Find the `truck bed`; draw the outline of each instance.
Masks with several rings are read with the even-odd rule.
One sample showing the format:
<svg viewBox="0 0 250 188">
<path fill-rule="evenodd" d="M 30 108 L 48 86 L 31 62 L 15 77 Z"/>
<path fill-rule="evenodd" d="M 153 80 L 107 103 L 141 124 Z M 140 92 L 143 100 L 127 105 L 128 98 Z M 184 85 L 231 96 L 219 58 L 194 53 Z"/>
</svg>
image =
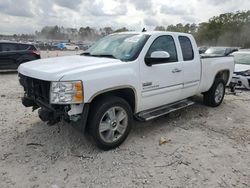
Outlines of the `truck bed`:
<svg viewBox="0 0 250 188">
<path fill-rule="evenodd" d="M 217 70 L 228 70 L 228 81 L 227 85 L 229 84 L 232 77 L 232 72 L 233 74 L 235 64 L 234 63 L 234 58 L 231 56 L 227 56 L 229 57 L 201 57 L 201 81 L 199 91 L 204 92 L 208 91 L 212 85 L 214 81 L 215 77 L 218 73 Z"/>
</svg>

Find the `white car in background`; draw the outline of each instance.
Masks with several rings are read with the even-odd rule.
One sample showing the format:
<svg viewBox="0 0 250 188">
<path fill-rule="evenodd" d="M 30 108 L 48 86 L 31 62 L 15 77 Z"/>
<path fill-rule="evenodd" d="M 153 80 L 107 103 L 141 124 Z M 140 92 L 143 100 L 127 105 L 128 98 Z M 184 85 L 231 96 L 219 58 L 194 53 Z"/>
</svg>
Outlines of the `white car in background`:
<svg viewBox="0 0 250 188">
<path fill-rule="evenodd" d="M 236 87 L 239 88 L 244 88 L 250 90 L 250 50 L 248 51 L 241 51 L 233 53 L 233 54 L 235 61 L 235 69 L 231 83 L 237 84 L 236 85 Z"/>
<path fill-rule="evenodd" d="M 81 48 L 79 46 L 74 44 L 68 43 L 59 43 L 57 46 L 58 49 L 63 50 L 78 50 Z"/>
<path fill-rule="evenodd" d="M 64 47 L 65 47 L 66 50 L 79 50 L 79 46 L 78 46 L 74 44 L 69 43 L 65 43 Z"/>
</svg>

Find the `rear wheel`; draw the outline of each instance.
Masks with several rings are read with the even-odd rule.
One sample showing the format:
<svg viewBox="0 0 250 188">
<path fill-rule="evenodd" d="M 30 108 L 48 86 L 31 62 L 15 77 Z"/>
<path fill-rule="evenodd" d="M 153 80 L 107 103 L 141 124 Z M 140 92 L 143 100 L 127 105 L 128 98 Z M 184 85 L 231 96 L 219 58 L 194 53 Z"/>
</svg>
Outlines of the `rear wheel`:
<svg viewBox="0 0 250 188">
<path fill-rule="evenodd" d="M 217 80 L 216 78 L 210 90 L 205 93 L 204 94 L 204 104 L 209 105 L 207 106 L 215 107 L 219 106 L 222 102 L 224 98 L 225 92 L 225 81 L 223 79 L 219 78 Z"/>
<path fill-rule="evenodd" d="M 100 149 L 107 150 L 112 149 L 119 146 L 127 137 L 131 129 L 132 119 L 132 111 L 130 107 L 127 102 L 123 99 L 118 97 L 113 96 L 111 97 L 106 97 L 101 100 L 96 101 L 91 107 L 89 125 L 90 132 L 93 138 L 97 145 Z"/>
</svg>

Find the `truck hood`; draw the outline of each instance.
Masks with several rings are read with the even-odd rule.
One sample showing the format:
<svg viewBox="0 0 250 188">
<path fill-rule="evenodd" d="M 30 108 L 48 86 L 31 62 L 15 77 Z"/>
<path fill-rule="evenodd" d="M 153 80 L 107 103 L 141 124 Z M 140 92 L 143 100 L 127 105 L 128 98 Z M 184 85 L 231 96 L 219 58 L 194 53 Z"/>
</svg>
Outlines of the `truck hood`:
<svg viewBox="0 0 250 188">
<path fill-rule="evenodd" d="M 79 70 L 83 72 L 89 70 L 98 69 L 103 67 L 112 66 L 123 63 L 125 63 L 117 59 L 107 58 L 96 57 L 84 56 L 63 56 L 65 57 L 60 57 L 44 59 L 37 60 L 25 63 L 20 65 L 18 69 L 19 73 L 27 76 L 43 80 L 52 81 L 59 81 L 62 77 L 68 73 L 74 73 L 74 71 L 79 71 Z"/>
<path fill-rule="evenodd" d="M 235 64 L 235 71 L 233 72 L 241 72 L 245 71 L 250 70 L 250 65 L 242 64 Z"/>
</svg>

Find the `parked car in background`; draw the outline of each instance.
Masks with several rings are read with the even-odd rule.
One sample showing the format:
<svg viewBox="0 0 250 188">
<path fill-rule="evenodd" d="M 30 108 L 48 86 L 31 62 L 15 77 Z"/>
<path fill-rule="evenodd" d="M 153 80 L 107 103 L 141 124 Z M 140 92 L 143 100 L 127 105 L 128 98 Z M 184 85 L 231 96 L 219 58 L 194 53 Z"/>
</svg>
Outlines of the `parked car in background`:
<svg viewBox="0 0 250 188">
<path fill-rule="evenodd" d="M 90 48 L 92 46 L 89 44 L 81 43 L 77 43 L 77 44 L 79 47 L 79 49 L 84 51 Z"/>
<path fill-rule="evenodd" d="M 28 44 L 22 43 L 10 42 L 2 41 L 4 42 L 0 42 L 0 70 L 4 70 L 8 69 L 13 70 L 17 69 L 19 65 L 26 62 L 35 60 L 40 59 L 40 53 L 37 49 L 33 44 Z"/>
<path fill-rule="evenodd" d="M 35 46 L 40 50 L 51 50 L 49 51 L 53 50 L 57 50 L 57 43 L 51 42 L 37 42 Z"/>
<path fill-rule="evenodd" d="M 198 47 L 199 53 L 200 54 L 204 54 L 208 48 L 209 47 L 203 46 L 202 47 Z"/>
<path fill-rule="evenodd" d="M 209 48 L 208 48 L 202 56 L 207 57 L 220 57 L 227 56 L 239 50 L 239 48 L 235 47 L 211 47 Z"/>
<path fill-rule="evenodd" d="M 250 91 L 250 50 L 248 51 L 241 51 L 233 53 L 235 61 L 235 69 L 231 83 L 236 85 L 237 88 L 242 88 L 249 89 Z"/>
<path fill-rule="evenodd" d="M 59 43 L 57 46 L 58 49 L 61 50 L 79 50 L 80 49 L 78 45 L 73 44 L 69 43 Z"/>
</svg>

